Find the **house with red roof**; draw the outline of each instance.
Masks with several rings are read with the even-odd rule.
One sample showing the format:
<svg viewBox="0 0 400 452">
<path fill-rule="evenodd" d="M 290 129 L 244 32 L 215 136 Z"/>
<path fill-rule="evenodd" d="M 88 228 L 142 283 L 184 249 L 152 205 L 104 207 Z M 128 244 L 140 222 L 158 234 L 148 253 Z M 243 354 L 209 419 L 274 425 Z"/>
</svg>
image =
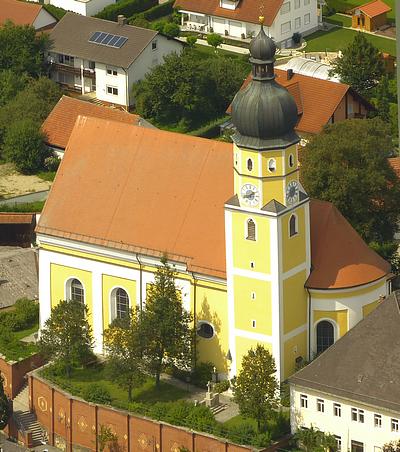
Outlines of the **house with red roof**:
<svg viewBox="0 0 400 452">
<path fill-rule="evenodd" d="M 6 21 L 10 21 L 17 25 L 28 25 L 33 26 L 36 30 L 41 31 L 51 28 L 57 23 L 57 19 L 46 10 L 42 5 L 16 0 L 0 0 L 0 26 L 3 25 Z"/>
<path fill-rule="evenodd" d="M 304 36 L 313 32 L 318 28 L 318 12 L 317 0 L 270 0 L 266 2 L 262 0 L 176 0 L 174 5 L 182 15 L 182 28 L 189 30 L 195 30 L 203 32 L 212 32 L 235 38 L 251 38 L 258 30 L 259 16 L 263 16 L 266 30 L 269 36 L 283 47 L 291 47 L 293 43 L 292 38 L 294 33 L 299 33 Z"/>
<path fill-rule="evenodd" d="M 380 0 L 374 0 L 370 2 L 353 9 L 352 12 L 352 28 L 368 31 L 372 32 L 377 30 L 381 27 L 387 24 L 387 13 L 391 11 L 391 8 L 382 1 Z"/>
</svg>

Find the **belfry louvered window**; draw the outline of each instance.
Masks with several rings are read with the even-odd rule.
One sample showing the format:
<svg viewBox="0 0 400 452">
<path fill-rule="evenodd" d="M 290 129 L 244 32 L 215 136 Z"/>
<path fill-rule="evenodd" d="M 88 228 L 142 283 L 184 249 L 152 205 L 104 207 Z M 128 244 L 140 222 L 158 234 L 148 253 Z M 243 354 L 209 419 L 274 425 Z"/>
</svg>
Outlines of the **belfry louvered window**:
<svg viewBox="0 0 400 452">
<path fill-rule="evenodd" d="M 250 218 L 247 222 L 247 230 L 246 239 L 255 241 L 256 239 L 256 227 L 255 222 L 251 219 Z"/>
</svg>

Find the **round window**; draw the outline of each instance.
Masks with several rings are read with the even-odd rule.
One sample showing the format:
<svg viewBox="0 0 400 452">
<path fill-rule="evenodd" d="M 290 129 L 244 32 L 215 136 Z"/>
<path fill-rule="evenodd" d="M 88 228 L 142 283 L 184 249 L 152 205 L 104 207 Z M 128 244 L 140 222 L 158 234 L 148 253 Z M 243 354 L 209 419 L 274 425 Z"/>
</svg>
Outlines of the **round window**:
<svg viewBox="0 0 400 452">
<path fill-rule="evenodd" d="M 268 170 L 271 172 L 275 172 L 276 170 L 276 163 L 275 159 L 270 159 L 268 162 Z"/>
<path fill-rule="evenodd" d="M 214 329 L 212 325 L 206 322 L 199 322 L 198 325 L 197 333 L 200 337 L 209 339 L 213 337 L 214 335 Z"/>
</svg>

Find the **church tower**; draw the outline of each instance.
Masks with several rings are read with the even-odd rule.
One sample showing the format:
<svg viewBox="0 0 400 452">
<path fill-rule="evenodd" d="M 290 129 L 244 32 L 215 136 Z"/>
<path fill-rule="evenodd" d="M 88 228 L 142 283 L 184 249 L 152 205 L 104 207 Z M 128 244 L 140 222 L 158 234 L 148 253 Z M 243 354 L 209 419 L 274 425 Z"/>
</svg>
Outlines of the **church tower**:
<svg viewBox="0 0 400 452">
<path fill-rule="evenodd" d="M 259 343 L 271 351 L 275 359 L 278 377 L 282 380 L 288 377 L 295 369 L 296 364 L 307 358 L 308 342 L 308 299 L 304 284 L 310 272 L 310 224 L 309 199 L 299 181 L 297 146 L 300 140 L 294 130 L 297 120 L 297 105 L 289 92 L 275 81 L 274 67 L 276 47 L 272 39 L 265 34 L 260 17 L 261 27 L 259 34 L 250 43 L 250 61 L 252 65 L 252 79 L 246 88 L 237 93 L 232 104 L 232 119 L 237 131 L 233 137 L 234 195 L 225 205 L 226 260 L 228 293 L 230 378 L 240 371 L 242 357 Z"/>
</svg>

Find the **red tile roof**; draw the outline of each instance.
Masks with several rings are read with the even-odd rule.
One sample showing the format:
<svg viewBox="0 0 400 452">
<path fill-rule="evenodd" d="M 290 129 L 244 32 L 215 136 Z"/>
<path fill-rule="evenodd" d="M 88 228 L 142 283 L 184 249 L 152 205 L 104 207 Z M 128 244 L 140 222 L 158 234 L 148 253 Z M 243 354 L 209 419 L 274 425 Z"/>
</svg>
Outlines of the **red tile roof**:
<svg viewBox="0 0 400 452">
<path fill-rule="evenodd" d="M 63 159 L 41 216 L 37 232 L 118 249 L 158 256 L 166 251 L 171 259 L 186 262 L 189 270 L 225 278 L 226 271 L 224 203 L 233 195 L 232 148 L 231 144 L 163 131 L 132 126 L 123 123 L 79 116 L 73 130 Z M 310 287 L 337 288 L 369 283 L 389 271 L 385 262 L 364 244 L 359 236 L 331 204 L 311 201 L 311 244 L 314 269 L 309 279 Z"/>
<path fill-rule="evenodd" d="M 34 222 L 35 218 L 35 214 L 29 213 L 9 213 L 4 212 L 4 213 L 0 212 L 0 224 L 31 224 Z"/>
<path fill-rule="evenodd" d="M 349 85 L 344 84 L 300 74 L 294 73 L 290 80 L 288 80 L 286 71 L 275 68 L 276 80 L 279 84 L 287 88 L 295 99 L 300 117 L 296 129 L 299 132 L 315 134 L 320 132 L 322 128 L 326 125 L 338 107 L 344 96 L 349 92 L 356 96 L 365 106 L 370 111 L 372 108 L 369 103 L 354 92 Z M 252 78 L 251 73 L 240 88 L 244 89 Z M 226 110 L 230 113 L 231 106 Z"/>
<path fill-rule="evenodd" d="M 32 25 L 43 7 L 40 5 L 17 0 L 0 0 L 0 24 L 4 24 L 7 20 L 11 20 L 14 24 L 19 25 Z"/>
<path fill-rule="evenodd" d="M 263 15 L 265 19 L 264 21 L 265 25 L 270 26 L 272 25 L 282 5 L 284 0 L 268 0 L 266 3 L 265 0 L 240 0 L 238 5 L 235 10 L 226 9 L 219 6 L 221 0 L 176 0 L 174 4 L 174 8 L 178 8 L 190 12 L 198 12 L 204 14 L 222 17 L 229 19 L 252 23 L 259 23 L 259 16 Z"/>
<path fill-rule="evenodd" d="M 391 9 L 390 7 L 380 0 L 374 0 L 370 2 L 359 7 L 354 9 L 354 10 L 358 9 L 360 10 L 366 15 L 372 18 L 388 12 L 392 10 Z"/>
<path fill-rule="evenodd" d="M 77 117 L 81 115 L 94 117 L 132 124 L 137 124 L 139 116 L 115 109 L 109 107 L 96 105 L 86 101 L 80 100 L 66 96 L 63 96 L 56 105 L 46 119 L 42 126 L 43 131 L 47 137 L 46 142 L 50 146 L 62 149 L 66 147 Z"/>
</svg>

